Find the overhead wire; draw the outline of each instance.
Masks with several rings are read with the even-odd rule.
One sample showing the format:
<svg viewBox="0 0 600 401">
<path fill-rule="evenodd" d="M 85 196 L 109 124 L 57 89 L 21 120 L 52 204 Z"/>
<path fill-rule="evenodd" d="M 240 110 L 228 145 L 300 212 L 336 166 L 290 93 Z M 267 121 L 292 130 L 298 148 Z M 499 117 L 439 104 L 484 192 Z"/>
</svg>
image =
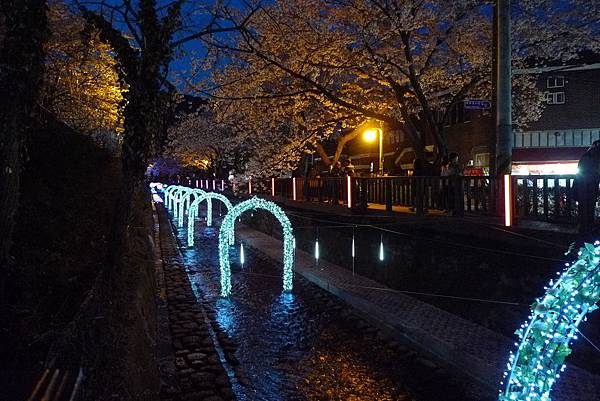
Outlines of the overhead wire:
<svg viewBox="0 0 600 401">
<path fill-rule="evenodd" d="M 472 245 L 445 240 L 432 238 L 428 238 L 427 240 L 433 242 L 440 243 L 452 246 L 460 247 L 482 251 L 504 254 L 529 258 L 564 263 L 569 261 L 564 259 L 551 258 L 543 256 L 505 250 Z M 382 227 L 396 224 L 394 223 L 378 224 L 378 226 L 371 224 L 366 224 L 336 223 L 335 221 L 303 216 L 290 212 L 289 215 L 303 219 L 323 223 L 327 223 L 329 228 L 342 228 L 355 227 L 353 228 L 363 227 L 386 232 L 403 237 L 414 238 L 419 238 L 416 235 L 393 230 Z M 311 226 L 306 226 L 306 228 L 313 227 Z M 304 228 L 301 225 L 299 228 Z"/>
</svg>

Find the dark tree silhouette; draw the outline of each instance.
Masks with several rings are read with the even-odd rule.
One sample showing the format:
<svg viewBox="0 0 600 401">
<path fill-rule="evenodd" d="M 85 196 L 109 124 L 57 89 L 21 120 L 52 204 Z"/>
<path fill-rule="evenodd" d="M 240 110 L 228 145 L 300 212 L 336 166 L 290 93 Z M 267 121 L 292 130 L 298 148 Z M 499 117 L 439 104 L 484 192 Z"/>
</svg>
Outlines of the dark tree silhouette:
<svg viewBox="0 0 600 401">
<path fill-rule="evenodd" d="M 182 8 L 187 2 L 183 0 L 175 0 L 165 5 L 158 6 L 155 0 L 140 0 L 136 3 L 126 0 L 121 2 L 107 1 L 83 1 L 79 2 L 84 17 L 92 27 L 100 31 L 100 37 L 112 46 L 121 67 L 121 77 L 130 87 L 125 95 L 127 102 L 124 113 L 124 130 L 122 159 L 123 171 L 123 181 L 115 219 L 110 260 L 111 266 L 118 266 L 125 242 L 132 194 L 143 181 L 143 176 L 151 156 L 159 153 L 166 139 L 165 112 L 168 108 L 173 90 L 167 79 L 169 64 L 172 60 L 174 52 L 184 43 L 220 33 L 238 31 L 252 15 L 252 9 L 245 18 L 237 18 L 228 10 L 223 8 L 207 10 L 208 21 L 192 27 L 188 21 L 183 21 Z"/>
<path fill-rule="evenodd" d="M 0 268 L 10 265 L 10 252 L 15 215 L 19 204 L 20 175 L 23 164 L 25 139 L 31 127 L 32 121 L 31 116 L 43 77 L 44 54 L 43 49 L 44 40 L 48 35 L 45 0 L 5 0 L 0 3 L 0 208 Z"/>
</svg>

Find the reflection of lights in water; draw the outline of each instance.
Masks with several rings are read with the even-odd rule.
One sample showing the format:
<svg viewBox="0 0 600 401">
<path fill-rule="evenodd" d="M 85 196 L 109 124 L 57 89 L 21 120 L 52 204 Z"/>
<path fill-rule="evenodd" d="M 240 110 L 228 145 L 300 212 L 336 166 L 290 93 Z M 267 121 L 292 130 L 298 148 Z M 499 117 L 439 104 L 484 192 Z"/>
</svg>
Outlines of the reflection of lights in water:
<svg viewBox="0 0 600 401">
<path fill-rule="evenodd" d="M 235 330 L 237 325 L 235 309 L 235 305 L 233 303 L 230 299 L 223 298 L 219 298 L 216 302 L 215 307 L 215 319 L 221 328 L 228 333 Z"/>
<path fill-rule="evenodd" d="M 279 297 L 280 302 L 284 305 L 290 305 L 294 304 L 295 300 L 295 297 L 293 293 L 289 292 L 284 292 L 280 294 Z"/>
<path fill-rule="evenodd" d="M 277 325 L 282 324 L 286 326 L 289 324 L 290 314 L 297 310 L 298 306 L 296 299 L 293 293 L 284 291 L 278 296 L 274 298 L 270 308 L 271 315 L 270 320 L 271 324 Z M 294 334 L 288 333 L 283 337 L 287 337 L 287 334 Z"/>
<path fill-rule="evenodd" d="M 206 262 L 214 258 L 214 249 L 211 242 L 206 241 L 205 232 L 215 230 L 199 226 L 196 239 L 201 238 L 202 247 L 195 250 L 196 258 L 184 261 L 191 269 L 190 280 L 195 283 L 194 287 L 198 301 L 208 300 L 214 307 L 214 319 L 217 328 L 228 336 L 237 346 L 234 354 L 240 364 L 239 369 L 248 374 L 252 384 L 244 387 L 233 388 L 238 400 L 257 399 L 256 394 L 261 394 L 261 399 L 317 399 L 328 392 L 333 392 L 337 399 L 397 400 L 403 398 L 378 365 L 365 364 L 365 360 L 379 362 L 378 355 L 359 336 L 356 341 L 353 334 L 339 328 L 328 314 L 323 315 L 322 302 L 314 301 L 315 288 L 302 286 L 295 293 L 281 292 L 277 281 L 281 273 L 275 273 L 269 264 L 257 263 L 256 274 L 238 270 L 236 282 L 252 277 L 254 281 L 250 284 L 240 286 L 240 292 L 232 298 L 217 298 L 218 290 L 218 271 L 206 266 Z M 238 246 L 229 249 L 232 257 L 237 258 Z M 261 273 L 274 279 L 264 280 L 259 277 Z M 253 261 L 251 253 L 244 256 L 249 261 Z M 193 266 L 202 266 L 195 275 Z M 184 255 L 195 251 L 185 249 Z M 185 238 L 185 233 L 179 233 L 181 238 Z M 310 382 L 304 381 L 305 376 Z"/>
</svg>

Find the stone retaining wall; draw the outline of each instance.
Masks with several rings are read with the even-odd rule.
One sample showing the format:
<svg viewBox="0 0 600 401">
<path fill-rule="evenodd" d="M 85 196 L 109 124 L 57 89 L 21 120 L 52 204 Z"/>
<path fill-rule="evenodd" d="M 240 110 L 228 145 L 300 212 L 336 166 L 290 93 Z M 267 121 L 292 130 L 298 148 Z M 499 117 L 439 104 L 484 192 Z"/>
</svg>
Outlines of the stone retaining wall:
<svg viewBox="0 0 600 401">
<path fill-rule="evenodd" d="M 164 277 L 164 289 L 162 293 L 166 302 L 166 308 L 171 341 L 171 349 L 174 354 L 176 384 L 168 377 L 163 382 L 162 400 L 205 401 L 219 401 L 235 399 L 228 376 L 222 365 L 211 336 L 211 329 L 205 313 L 196 299 L 185 271 L 177 245 L 164 207 L 159 205 L 157 209 L 159 221 L 159 234 L 162 265 L 162 273 Z M 168 360 L 163 365 L 167 370 L 160 371 L 168 374 Z"/>
</svg>

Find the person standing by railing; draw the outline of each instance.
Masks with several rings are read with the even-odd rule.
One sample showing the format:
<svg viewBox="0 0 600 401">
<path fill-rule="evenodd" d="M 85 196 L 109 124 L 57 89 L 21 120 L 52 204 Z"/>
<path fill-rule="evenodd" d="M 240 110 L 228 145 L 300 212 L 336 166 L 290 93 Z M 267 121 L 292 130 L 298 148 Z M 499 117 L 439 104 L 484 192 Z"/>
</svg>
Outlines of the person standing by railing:
<svg viewBox="0 0 600 401">
<path fill-rule="evenodd" d="M 463 170 L 461 165 L 459 163 L 459 154 L 455 152 L 451 152 L 448 156 L 447 176 L 449 177 L 449 214 L 455 216 L 463 216 L 462 202 L 459 202 L 461 197 L 463 196 L 462 185 Z"/>
<path fill-rule="evenodd" d="M 355 173 L 354 168 L 354 166 L 352 165 L 350 160 L 344 160 L 343 164 L 342 165 L 342 174 L 343 176 L 347 176 L 354 177 Z"/>
<path fill-rule="evenodd" d="M 595 140 L 592 145 L 581 157 L 578 164 L 578 172 L 575 179 L 575 195 L 578 202 L 578 217 L 579 221 L 578 230 L 580 235 L 585 236 L 589 235 L 593 232 L 595 217 L 595 210 L 598 194 L 598 187 L 600 180 L 600 140 Z"/>
<path fill-rule="evenodd" d="M 416 157 L 413 162 L 413 166 L 412 190 L 413 205 L 409 210 L 419 212 L 418 202 L 425 203 L 425 183 L 426 177 L 431 177 L 433 174 L 433 163 L 426 157 Z M 423 207 L 422 212 L 427 213 L 427 208 Z"/>
<path fill-rule="evenodd" d="M 449 160 L 448 155 L 444 155 L 441 160 L 440 170 L 441 184 L 441 188 L 439 197 L 440 199 L 440 208 L 445 212 L 449 212 L 450 208 L 449 199 L 449 185 L 448 181 L 449 171 Z"/>
<path fill-rule="evenodd" d="M 341 175 L 342 175 L 341 164 L 338 160 L 331 169 L 330 176 L 330 199 L 333 204 L 338 205 L 340 197 L 340 187 L 339 183 Z"/>
<path fill-rule="evenodd" d="M 318 185 L 317 179 L 319 176 L 318 170 L 312 165 L 308 171 L 307 170 L 306 177 L 303 188 L 305 200 L 310 201 L 315 195 L 316 189 Z"/>
</svg>

